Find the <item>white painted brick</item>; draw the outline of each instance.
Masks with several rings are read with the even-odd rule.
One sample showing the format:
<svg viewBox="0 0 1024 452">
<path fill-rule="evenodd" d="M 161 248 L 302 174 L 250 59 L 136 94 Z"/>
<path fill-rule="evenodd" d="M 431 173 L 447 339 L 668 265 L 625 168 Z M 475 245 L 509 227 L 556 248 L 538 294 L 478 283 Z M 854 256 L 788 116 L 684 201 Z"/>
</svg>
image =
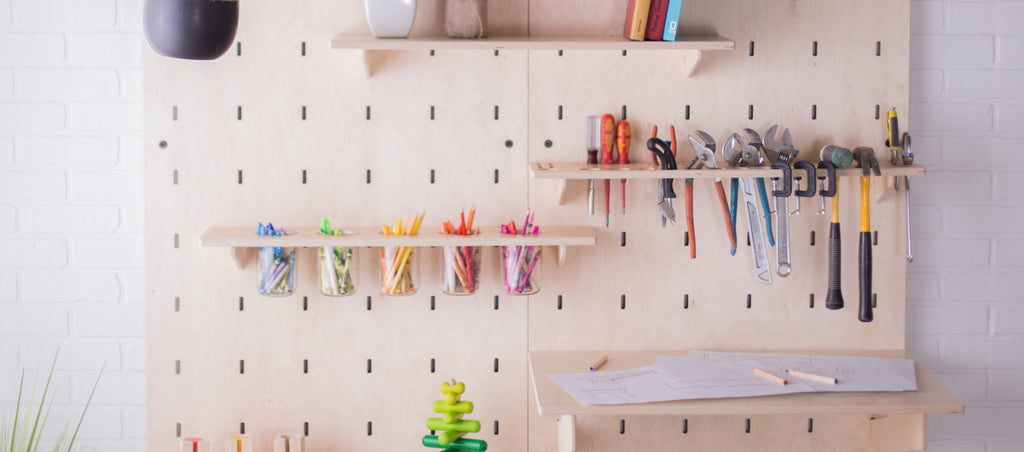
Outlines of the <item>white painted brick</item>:
<svg viewBox="0 0 1024 452">
<path fill-rule="evenodd" d="M 999 240 L 997 239 L 994 246 L 997 266 L 1016 267 L 1024 266 L 1024 240 L 1018 239 L 1013 239 Z"/>
<path fill-rule="evenodd" d="M 120 216 L 119 207 L 115 205 L 68 205 L 27 205 L 21 207 L 20 221 L 22 230 L 37 233 L 111 233 L 118 229 L 120 222 Z"/>
<path fill-rule="evenodd" d="M 143 111 L 141 102 L 106 102 L 102 103 L 77 103 L 70 106 L 70 115 L 69 128 L 77 132 L 109 132 L 135 134 L 141 134 L 143 130 Z"/>
<path fill-rule="evenodd" d="M 142 99 L 144 94 L 143 75 L 142 70 L 138 68 L 129 68 L 124 71 L 125 77 L 124 84 L 125 88 L 124 92 L 124 96 L 130 99 Z"/>
<path fill-rule="evenodd" d="M 16 21 L 19 28 L 41 31 L 60 31 L 110 29 L 116 24 L 116 5 L 114 0 L 13 0 L 17 12 Z"/>
<path fill-rule="evenodd" d="M 146 370 L 146 342 L 144 338 L 140 338 L 136 340 L 128 340 L 122 341 L 122 349 L 124 358 L 124 368 L 127 370 Z"/>
<path fill-rule="evenodd" d="M 12 166 L 14 162 L 14 142 L 12 137 L 0 137 L 0 168 L 3 168 Z"/>
<path fill-rule="evenodd" d="M 140 204 L 126 203 L 124 217 L 124 223 L 125 232 L 130 235 L 139 235 L 144 233 L 144 207 Z"/>
<path fill-rule="evenodd" d="M 134 304 L 129 305 L 123 304 L 110 305 L 106 304 L 93 304 L 86 306 L 75 306 L 72 312 L 74 331 L 77 335 L 84 337 L 139 337 L 145 335 L 145 314 L 144 305 Z"/>
<path fill-rule="evenodd" d="M 141 271 L 128 271 L 124 273 L 124 286 L 125 292 L 124 299 L 128 302 L 145 302 L 145 272 Z"/>
<path fill-rule="evenodd" d="M 18 239 L 0 240 L 0 247 L 3 251 L 0 255 L 0 270 L 21 269 L 27 269 L 36 268 L 40 269 L 49 268 L 60 268 L 68 264 L 68 252 L 66 242 L 62 240 L 54 240 L 50 239 L 42 240 Z"/>
<path fill-rule="evenodd" d="M 996 3 L 988 3 L 972 2 L 968 3 L 960 2 L 950 2 L 949 11 L 949 20 L 948 31 L 955 33 L 976 33 L 981 30 L 989 30 L 991 33 L 997 30 L 995 25 L 996 15 Z"/>
<path fill-rule="evenodd" d="M 939 279 L 937 274 L 931 273 L 920 273 L 915 272 L 907 274 L 907 300 L 926 300 L 931 301 L 939 298 Z"/>
<path fill-rule="evenodd" d="M 930 338 L 925 338 L 913 336 L 909 336 L 906 340 L 906 349 L 910 357 L 919 362 L 925 367 L 933 370 L 939 366 L 939 344 L 938 340 Z"/>
<path fill-rule="evenodd" d="M 142 136 L 130 136 L 122 135 L 120 140 L 121 146 L 121 155 L 120 162 L 123 166 L 131 168 L 143 168 L 145 161 L 144 144 L 144 140 Z"/>
<path fill-rule="evenodd" d="M 13 69 L 9 68 L 0 68 L 0 99 L 8 99 L 14 96 L 14 84 Z"/>
<path fill-rule="evenodd" d="M 936 171 L 912 180 L 912 199 L 927 200 L 958 201 L 981 200 L 987 200 L 992 198 L 992 174 L 986 171 Z"/>
<path fill-rule="evenodd" d="M 5 336 L 66 336 L 69 331 L 68 313 L 66 308 L 62 306 L 27 304 L 23 303 L 10 303 L 0 305 L 0 337 Z M 31 323 L 26 319 L 32 319 Z"/>
<path fill-rule="evenodd" d="M 981 339 L 969 337 L 945 338 L 940 345 L 939 350 L 940 361 L 943 367 L 950 369 L 987 369 L 990 365 L 990 359 L 994 342 L 987 339 Z"/>
<path fill-rule="evenodd" d="M 1015 440 L 1017 441 L 1009 440 L 998 440 L 990 442 L 990 447 L 988 452 L 1017 452 L 1024 451 L 1024 440 Z"/>
<path fill-rule="evenodd" d="M 121 26 L 126 29 L 142 31 L 143 27 L 143 7 L 145 2 L 140 0 L 120 0 L 119 10 L 120 22 Z"/>
<path fill-rule="evenodd" d="M 961 267 L 965 266 L 982 267 L 990 266 L 990 240 L 986 239 L 918 238 L 914 245 L 914 265 L 927 266 Z"/>
<path fill-rule="evenodd" d="M 986 443 L 981 440 L 931 440 L 930 438 L 927 442 L 927 448 L 925 452 L 986 452 Z"/>
<path fill-rule="evenodd" d="M 15 160 L 18 167 L 35 166 L 52 167 L 111 166 L 117 164 L 118 154 L 118 141 L 116 137 L 78 136 L 39 136 L 17 138 Z"/>
<path fill-rule="evenodd" d="M 1022 435 L 1020 419 L 1024 419 L 1024 407 L 1011 408 L 997 407 L 990 407 L 974 405 L 965 410 L 965 413 L 951 416 L 936 416 L 935 428 L 945 434 L 972 437 Z M 929 425 L 930 430 L 933 425 Z"/>
<path fill-rule="evenodd" d="M 996 183 L 995 187 L 996 195 L 996 199 L 1001 200 L 1020 200 L 1024 199 L 1024 171 L 1016 171 L 1014 172 L 1000 172 L 996 173 Z"/>
<path fill-rule="evenodd" d="M 16 371 L 21 369 L 18 357 L 18 347 L 16 343 L 12 341 L 0 341 L 0 371 Z"/>
<path fill-rule="evenodd" d="M 959 99 L 969 100 L 976 99 L 998 99 L 1004 101 L 1024 100 L 1024 86 L 1021 86 L 1020 80 L 1024 79 L 1024 71 L 996 70 L 950 70 L 949 75 L 949 97 Z"/>
<path fill-rule="evenodd" d="M 1001 36 L 999 39 L 1000 42 L 999 47 L 1000 50 L 998 60 L 1001 65 L 1008 66 L 1024 66 L 1024 36 Z"/>
<path fill-rule="evenodd" d="M 123 422 L 124 428 L 124 438 L 137 439 L 145 439 L 147 436 L 147 410 L 143 407 L 130 407 L 125 409 Z"/>
<path fill-rule="evenodd" d="M 136 440 L 130 440 L 121 439 L 114 441 L 110 440 L 106 441 L 76 441 L 76 445 L 71 452 L 93 452 L 97 451 L 108 452 L 139 452 L 146 451 L 148 445 L 146 441 Z"/>
<path fill-rule="evenodd" d="M 120 373 L 104 373 L 93 398 L 93 404 L 100 405 L 145 405 L 146 399 L 146 378 L 144 372 L 124 372 Z M 95 376 L 75 376 L 73 380 L 73 394 L 72 403 L 84 405 L 96 380 Z"/>
<path fill-rule="evenodd" d="M 94 271 L 72 270 L 46 271 L 25 271 L 19 272 L 18 279 L 19 285 L 22 289 L 19 297 L 22 301 L 39 302 L 73 302 L 77 301 L 94 302 L 119 302 L 121 286 L 116 274 L 111 271 Z"/>
<path fill-rule="evenodd" d="M 65 128 L 67 121 L 64 104 L 56 103 L 0 103 L 0 118 L 4 118 L 0 123 L 0 134 L 16 135 L 21 134 L 42 134 L 58 132 Z"/>
<path fill-rule="evenodd" d="M 957 132 L 980 132 L 989 131 L 993 128 L 994 115 L 993 108 L 991 104 L 960 103 L 913 102 L 910 106 L 910 115 L 914 117 L 915 131 L 940 133 Z"/>
<path fill-rule="evenodd" d="M 912 34 L 910 38 L 911 47 L 910 58 L 910 67 L 917 67 L 943 65 L 960 65 L 991 64 L 994 60 L 995 45 L 993 35 L 964 35 Z"/>
<path fill-rule="evenodd" d="M 0 272 L 0 302 L 12 302 L 16 300 L 17 296 L 16 274 L 13 272 L 8 271 L 4 272 Z"/>
<path fill-rule="evenodd" d="M 928 232 L 938 232 L 941 228 L 941 213 L 938 207 L 931 205 L 919 205 L 920 201 L 913 199 L 916 198 L 915 183 L 912 187 L 911 215 L 912 229 L 914 233 Z"/>
<path fill-rule="evenodd" d="M 116 70 L 108 69 L 25 68 L 20 71 L 19 82 L 19 92 L 20 98 L 31 100 L 60 100 L 85 99 L 96 100 L 117 99 L 120 94 L 120 79 Z"/>
<path fill-rule="evenodd" d="M 1024 106 L 1020 105 L 1000 105 L 998 108 L 996 130 L 1002 133 L 1013 135 L 1024 135 Z"/>
<path fill-rule="evenodd" d="M 932 373 L 941 384 L 952 392 L 954 396 L 965 402 L 978 401 L 984 401 L 988 394 L 988 370 L 981 370 L 979 371 L 937 371 Z"/>
<path fill-rule="evenodd" d="M 1024 370 L 1024 342 L 1018 339 L 1013 339 L 993 343 L 991 355 L 991 368 L 996 369 L 1005 369 Z"/>
<path fill-rule="evenodd" d="M 143 190 L 144 184 L 142 171 L 113 170 L 111 171 L 75 171 L 71 177 L 71 193 L 76 200 L 96 201 L 131 200 L 141 200 L 143 196 Z"/>
<path fill-rule="evenodd" d="M 8 27 L 12 25 L 13 21 L 11 5 L 11 0 L 0 0 L 0 27 Z"/>
<path fill-rule="evenodd" d="M 79 440 L 114 440 L 120 438 L 122 433 L 122 408 L 118 407 L 94 406 L 89 406 L 88 410 L 78 435 Z M 72 407 L 51 408 L 48 424 L 55 426 L 62 426 L 66 423 L 75 426 L 82 414 L 83 405 Z M 59 427 L 49 429 L 45 432 L 43 437 L 49 439 L 55 439 L 60 432 Z"/>
<path fill-rule="evenodd" d="M 0 399 L 10 405 L 0 405 L 0 409 L 4 409 L 4 417 L 11 413 L 5 409 L 11 407 L 18 394 L 19 384 L 23 381 L 22 395 L 23 409 L 32 395 L 33 383 L 36 389 L 34 401 L 38 402 L 49 373 L 49 366 L 52 361 L 52 355 L 38 360 L 34 357 L 29 365 L 24 365 L 15 372 L 7 373 L 0 373 L 0 384 L 4 384 L 4 387 L 0 387 Z M 53 401 L 54 406 L 67 406 L 70 402 L 70 380 L 67 376 L 55 374 L 52 377 L 48 399 Z M 39 363 L 41 368 L 37 370 L 37 362 Z M 22 373 L 24 369 L 24 378 L 22 381 Z"/>
<path fill-rule="evenodd" d="M 969 334 L 984 334 L 988 332 L 989 322 L 989 311 L 986 306 L 940 307 L 912 305 L 907 306 L 907 333 L 918 335 L 946 335 Z"/>
<path fill-rule="evenodd" d="M 943 210 L 943 217 L 946 231 L 955 232 L 984 233 L 989 232 L 1004 233 L 1020 233 L 1020 224 L 1024 224 L 1024 208 L 1020 207 L 988 206 L 980 205 L 978 206 L 946 206 Z"/>
<path fill-rule="evenodd" d="M 990 371 L 991 381 L 990 398 L 995 401 L 1002 402 L 1024 402 L 1024 391 L 1020 391 L 1024 384 L 1024 372 L 1014 371 Z"/>
<path fill-rule="evenodd" d="M 141 33 L 125 32 L 123 33 L 78 33 L 69 35 L 69 63 L 77 66 L 96 67 L 140 67 L 142 63 L 142 47 L 144 39 Z"/>
<path fill-rule="evenodd" d="M 941 31 L 944 26 L 944 9 L 943 2 L 939 1 L 913 1 L 911 4 L 911 12 L 910 16 L 911 22 L 911 32 L 916 33 Z"/>
<path fill-rule="evenodd" d="M 65 38 L 63 34 L 53 33 L 4 33 L 0 43 L 0 66 L 19 65 L 39 65 L 43 66 L 61 64 L 65 59 Z"/>
<path fill-rule="evenodd" d="M 119 269 L 136 268 L 143 265 L 143 240 L 128 238 L 123 239 L 77 239 L 73 240 L 71 248 L 72 261 L 77 268 L 84 269 Z"/>
<path fill-rule="evenodd" d="M 942 158 L 943 140 L 941 136 L 929 136 L 916 133 L 913 129 L 909 131 L 913 137 L 913 142 L 914 162 L 932 169 L 941 164 Z"/>
<path fill-rule="evenodd" d="M 994 138 L 983 136 L 975 137 L 949 137 L 944 140 L 942 160 L 943 164 L 951 168 L 988 168 L 997 167 L 1002 168 L 1010 166 L 1018 167 L 1024 165 L 1024 152 L 1007 152 L 1007 149 L 1014 149 L 1018 144 L 1018 140 L 1003 138 Z"/>
<path fill-rule="evenodd" d="M 935 69 L 918 69 L 910 71 L 910 97 L 915 99 L 920 98 L 935 98 L 941 96 L 944 86 L 944 78 L 943 71 Z"/>
<path fill-rule="evenodd" d="M 20 355 L 23 363 L 35 363 L 40 359 L 45 359 L 47 366 L 52 362 L 52 358 L 59 348 L 59 354 L 55 369 L 61 372 L 83 372 L 87 375 L 95 376 L 97 372 L 105 366 L 105 372 L 116 371 L 122 367 L 119 344 L 117 339 L 85 339 L 64 337 L 55 339 L 35 339 L 22 341 L 20 345 Z"/>
<path fill-rule="evenodd" d="M 984 300 L 1007 301 L 1018 301 L 1021 284 L 1019 273 L 1008 273 L 965 271 L 955 271 L 942 276 L 942 298 L 946 300 L 966 300 L 971 301 Z"/>
<path fill-rule="evenodd" d="M 14 206 L 0 206 L 0 234 L 11 233 L 17 229 L 16 222 L 17 221 L 16 210 Z"/>
<path fill-rule="evenodd" d="M 0 171 L 0 200 L 60 200 L 66 197 L 66 179 L 64 171 Z"/>
</svg>

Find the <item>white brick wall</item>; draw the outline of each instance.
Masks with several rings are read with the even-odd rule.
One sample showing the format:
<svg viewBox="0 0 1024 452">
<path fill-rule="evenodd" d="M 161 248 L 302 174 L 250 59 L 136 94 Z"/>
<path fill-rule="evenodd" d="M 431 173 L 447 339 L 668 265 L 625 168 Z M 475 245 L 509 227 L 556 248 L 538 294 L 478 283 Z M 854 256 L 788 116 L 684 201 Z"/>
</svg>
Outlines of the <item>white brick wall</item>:
<svg viewBox="0 0 1024 452">
<path fill-rule="evenodd" d="M 992 1 L 912 0 L 911 89 L 910 131 L 915 135 L 915 154 L 929 154 L 929 173 L 915 185 L 914 206 L 916 260 L 908 269 L 908 348 L 966 403 L 966 416 L 940 416 L 929 419 L 929 451 L 1006 452 L 1024 450 L 1024 393 L 1020 389 L 1024 379 L 1024 185 L 1024 153 L 1012 151 L 1024 133 L 1024 1 Z"/>
<path fill-rule="evenodd" d="M 136 451 L 145 450 L 145 358 L 142 251 L 142 125 L 141 20 L 143 0 L 0 0 L 0 250 L 0 378 L 0 400 L 8 396 L 18 368 L 45 363 L 58 344 L 64 349 L 57 377 L 59 416 L 72 417 L 78 412 L 68 405 L 82 400 L 97 369 L 105 362 L 108 370 L 83 434 L 83 450 Z M 1024 450 L 1024 397 L 1019 389 L 1024 381 L 1024 292 L 1024 152 L 1017 152 L 1024 127 L 1024 1 L 912 0 L 911 37 L 911 111 L 903 116 L 914 136 L 917 158 L 931 173 L 917 182 L 913 209 L 917 256 L 908 274 L 908 349 L 968 404 L 968 415 L 935 417 L 929 423 L 929 451 L 1004 452 Z"/>
<path fill-rule="evenodd" d="M 9 403 L 21 369 L 47 368 L 58 345 L 62 350 L 55 375 L 56 395 L 48 438 L 50 443 L 66 420 L 76 420 L 101 367 L 106 368 L 75 450 L 145 451 L 145 412 L 146 393 L 142 250 L 143 186 L 141 54 L 144 41 L 141 32 L 142 0 L 0 0 L 0 250 L 0 380 L 0 404 Z"/>
</svg>

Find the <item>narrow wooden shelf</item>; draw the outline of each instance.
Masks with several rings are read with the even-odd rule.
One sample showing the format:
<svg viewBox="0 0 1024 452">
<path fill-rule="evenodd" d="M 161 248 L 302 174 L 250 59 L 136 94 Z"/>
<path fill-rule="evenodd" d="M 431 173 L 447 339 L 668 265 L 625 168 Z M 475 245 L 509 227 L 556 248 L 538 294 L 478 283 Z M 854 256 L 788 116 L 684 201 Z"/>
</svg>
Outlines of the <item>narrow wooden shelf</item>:
<svg viewBox="0 0 1024 452">
<path fill-rule="evenodd" d="M 576 36 L 548 37 L 500 36 L 481 39 L 451 39 L 444 36 L 433 36 L 396 39 L 392 38 L 377 38 L 369 36 L 338 35 L 331 40 L 331 49 L 378 50 L 466 49 L 553 50 L 734 50 L 735 41 L 719 36 L 680 36 L 678 41 L 632 41 L 619 37 Z"/>
<path fill-rule="evenodd" d="M 339 35 L 332 39 L 330 45 L 332 49 L 360 51 L 362 58 L 364 72 L 367 77 L 372 77 L 374 70 L 373 52 L 378 51 L 445 49 L 456 50 L 613 50 L 617 51 L 632 50 L 655 50 L 672 51 L 677 53 L 673 60 L 680 68 L 685 77 L 690 77 L 702 59 L 702 52 L 734 50 L 735 42 L 727 38 L 713 35 L 705 36 L 681 36 L 679 40 L 671 42 L 663 41 L 632 41 L 619 37 L 580 36 L 558 37 L 516 36 L 503 36 L 480 39 L 451 39 L 444 36 L 435 36 L 404 38 L 377 38 L 370 36 Z"/>
<path fill-rule="evenodd" d="M 236 266 L 243 269 L 254 254 L 254 248 L 263 247 L 376 247 L 399 246 L 424 247 L 445 246 L 558 246 L 558 265 L 564 263 L 568 246 L 592 246 L 596 244 L 596 233 L 594 227 L 576 226 L 545 226 L 537 235 L 504 235 L 499 232 L 499 226 L 480 227 L 481 234 L 471 236 L 443 235 L 435 230 L 423 230 L 415 236 L 390 236 L 382 235 L 379 228 L 348 228 L 343 236 L 325 236 L 315 227 L 295 228 L 283 228 L 286 234 L 278 237 L 257 236 L 253 227 L 211 227 L 200 236 L 200 245 L 206 247 L 231 247 Z"/>
<path fill-rule="evenodd" d="M 657 355 L 685 355 L 686 352 L 625 351 L 613 352 L 589 351 L 530 351 L 530 370 L 539 413 L 543 415 L 612 415 L 616 416 L 647 415 L 695 416 L 700 415 L 863 415 L 872 416 L 924 414 L 951 414 L 964 412 L 964 404 L 958 400 L 919 364 L 915 362 L 918 390 L 905 392 L 836 393 L 806 394 L 720 399 L 706 399 L 637 404 L 597 406 L 580 404 L 545 375 L 551 373 L 583 372 L 599 355 L 606 354 L 609 358 L 602 370 L 626 369 L 655 363 Z M 793 352 L 829 355 L 871 356 L 891 358 L 907 358 L 904 351 L 846 350 L 842 351 L 809 351 Z"/>
<path fill-rule="evenodd" d="M 651 164 L 635 163 L 624 165 L 611 164 L 607 165 L 588 165 L 584 163 L 559 162 L 555 163 L 543 162 L 530 163 L 530 172 L 534 179 L 578 180 L 601 179 L 649 179 L 682 178 L 781 177 L 783 172 L 769 167 L 753 168 L 722 168 L 714 170 L 689 170 L 685 169 L 663 170 Z M 917 176 L 926 174 L 926 168 L 919 165 L 899 166 L 880 164 L 882 176 Z M 838 176 L 847 177 L 863 175 L 861 168 L 848 168 L 836 171 Z M 800 170 L 796 175 L 803 175 Z"/>
</svg>

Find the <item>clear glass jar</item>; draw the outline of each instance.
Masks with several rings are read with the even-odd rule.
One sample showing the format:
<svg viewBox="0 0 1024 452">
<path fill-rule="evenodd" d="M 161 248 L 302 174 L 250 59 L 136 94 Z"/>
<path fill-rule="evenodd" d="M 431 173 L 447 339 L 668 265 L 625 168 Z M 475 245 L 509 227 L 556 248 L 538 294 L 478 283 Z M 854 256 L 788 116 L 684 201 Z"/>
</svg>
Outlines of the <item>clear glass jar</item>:
<svg viewBox="0 0 1024 452">
<path fill-rule="evenodd" d="M 346 296 L 354 294 L 357 289 L 355 282 L 357 252 L 353 248 L 335 247 L 323 247 L 318 249 L 318 263 L 321 294 L 328 296 Z"/>
<path fill-rule="evenodd" d="M 531 295 L 537 293 L 540 288 L 541 262 L 541 246 L 503 246 L 502 251 L 502 263 L 505 292 L 511 295 Z"/>
<path fill-rule="evenodd" d="M 418 265 L 416 265 L 416 251 L 415 247 L 403 246 L 397 247 L 389 246 L 383 248 L 381 252 L 381 270 L 382 294 L 397 296 L 414 294 L 416 290 L 415 282 L 418 277 Z"/>
<path fill-rule="evenodd" d="M 294 287 L 296 267 L 296 250 L 292 248 L 272 247 L 260 247 L 258 260 L 259 282 L 258 290 L 264 296 L 287 296 L 294 294 Z"/>
<path fill-rule="evenodd" d="M 450 295 L 468 295 L 476 293 L 479 286 L 480 260 L 481 249 L 477 246 L 443 246 L 442 285 L 443 292 Z"/>
</svg>

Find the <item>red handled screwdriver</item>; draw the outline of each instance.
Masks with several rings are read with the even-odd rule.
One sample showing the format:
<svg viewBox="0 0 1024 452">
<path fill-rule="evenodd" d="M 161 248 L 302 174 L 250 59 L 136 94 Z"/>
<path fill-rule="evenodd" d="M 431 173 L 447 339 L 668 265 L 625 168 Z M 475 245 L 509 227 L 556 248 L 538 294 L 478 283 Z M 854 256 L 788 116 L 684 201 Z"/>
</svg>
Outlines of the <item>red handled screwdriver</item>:
<svg viewBox="0 0 1024 452">
<path fill-rule="evenodd" d="M 601 119 L 601 143 L 603 155 L 601 164 L 614 164 L 613 153 L 616 132 L 614 116 L 610 114 L 605 114 Z M 605 201 L 606 227 L 609 227 L 610 207 L 610 180 L 605 178 Z"/>
</svg>

